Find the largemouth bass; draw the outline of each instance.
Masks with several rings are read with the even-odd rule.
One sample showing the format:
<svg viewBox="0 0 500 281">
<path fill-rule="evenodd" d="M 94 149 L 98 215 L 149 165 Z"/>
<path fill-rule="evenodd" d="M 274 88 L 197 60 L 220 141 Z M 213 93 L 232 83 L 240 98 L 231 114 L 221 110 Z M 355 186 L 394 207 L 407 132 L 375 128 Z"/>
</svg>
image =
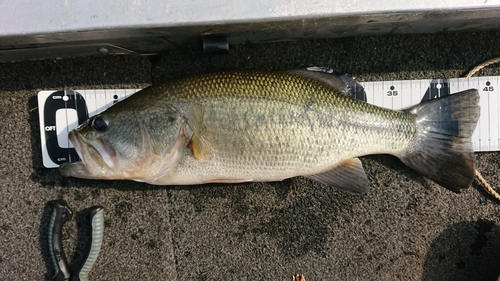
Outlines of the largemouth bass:
<svg viewBox="0 0 500 281">
<path fill-rule="evenodd" d="M 444 187 L 456 192 L 471 185 L 474 175 L 474 158 L 470 139 L 479 117 L 478 91 L 473 89 L 421 104 L 404 111 L 393 111 L 350 98 L 345 94 L 348 89 L 338 76 L 304 70 L 282 72 L 228 71 L 206 74 L 199 74 L 173 80 L 146 88 L 93 117 L 68 134 L 82 161 L 62 165 L 59 170 L 65 176 L 95 179 L 127 179 L 159 185 L 188 185 L 210 183 L 234 183 L 256 181 L 277 181 L 297 176 L 301 176 L 354 193 L 363 194 L 368 190 L 369 184 L 361 162 L 357 157 L 372 154 L 390 154 L 398 157 L 401 161 Z"/>
</svg>

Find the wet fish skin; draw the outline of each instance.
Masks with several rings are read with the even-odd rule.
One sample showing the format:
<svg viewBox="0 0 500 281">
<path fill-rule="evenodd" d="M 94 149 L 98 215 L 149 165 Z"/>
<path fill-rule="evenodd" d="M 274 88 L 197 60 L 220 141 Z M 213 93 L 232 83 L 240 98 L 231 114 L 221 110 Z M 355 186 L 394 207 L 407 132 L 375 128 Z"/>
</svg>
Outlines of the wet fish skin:
<svg viewBox="0 0 500 281">
<path fill-rule="evenodd" d="M 62 165 L 62 175 L 100 179 L 128 179 L 163 185 L 199 184 L 213 182 L 232 183 L 250 181 L 274 181 L 297 176 L 303 176 L 356 193 L 366 193 L 369 185 L 360 161 L 356 157 L 371 154 L 391 154 L 397 156 L 406 164 L 449 189 L 457 192 L 472 183 L 474 163 L 470 138 L 479 117 L 478 96 L 477 90 L 472 90 L 443 99 L 429 102 L 406 111 L 395 111 L 381 108 L 352 99 L 343 94 L 346 86 L 335 76 L 301 71 L 284 72 L 228 71 L 190 76 L 173 80 L 147 88 L 96 116 L 70 133 L 69 137 L 84 162 Z M 96 130 L 94 124 L 99 119 L 106 122 L 107 128 L 101 131 Z M 456 173 L 447 168 L 449 164 L 456 166 Z M 442 107 L 447 110 L 443 116 Z"/>
</svg>

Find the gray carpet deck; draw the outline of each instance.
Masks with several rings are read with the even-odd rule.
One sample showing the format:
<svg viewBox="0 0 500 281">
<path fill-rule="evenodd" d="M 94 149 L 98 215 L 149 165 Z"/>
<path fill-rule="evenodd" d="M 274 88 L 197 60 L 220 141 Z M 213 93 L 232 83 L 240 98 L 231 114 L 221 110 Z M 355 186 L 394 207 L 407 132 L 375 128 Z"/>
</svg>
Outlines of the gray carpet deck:
<svg viewBox="0 0 500 281">
<path fill-rule="evenodd" d="M 327 66 L 353 74 L 361 81 L 460 77 L 477 64 L 500 55 L 500 32 L 451 33 L 435 35 L 405 35 L 232 46 L 229 55 L 206 56 L 198 49 L 169 50 L 153 61 L 137 56 L 98 57 L 4 64 L 0 64 L 1 159 L 0 164 L 0 280 L 49 280 L 53 272 L 47 247 L 48 201 L 60 198 L 66 200 L 75 213 L 94 205 L 102 205 L 105 210 L 105 234 L 101 253 L 90 275 L 90 280 L 290 280 L 295 273 L 304 273 L 307 280 L 495 280 L 500 273 L 500 205 L 474 185 L 460 194 L 454 194 L 425 179 L 390 156 L 362 156 L 372 189 L 365 196 L 354 196 L 298 177 L 281 182 L 183 187 L 161 187 L 126 181 L 95 181 L 61 177 L 57 170 L 42 168 L 36 92 L 49 89 L 137 88 L 185 74 L 224 68 L 245 68 L 279 70 L 315 65 Z M 82 244 L 76 241 L 83 235 L 76 216 L 63 227 L 65 251 L 73 267 L 81 254 Z M 477 153 L 477 167 L 493 185 L 499 185 L 499 153 Z M 500 75 L 500 65 L 482 70 L 478 75 Z"/>
</svg>

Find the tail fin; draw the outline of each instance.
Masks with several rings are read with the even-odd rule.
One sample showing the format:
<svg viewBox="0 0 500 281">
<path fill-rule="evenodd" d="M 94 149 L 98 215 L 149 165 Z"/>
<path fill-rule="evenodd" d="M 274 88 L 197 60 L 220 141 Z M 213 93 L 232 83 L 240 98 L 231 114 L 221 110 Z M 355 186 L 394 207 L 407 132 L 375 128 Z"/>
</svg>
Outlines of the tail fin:
<svg viewBox="0 0 500 281">
<path fill-rule="evenodd" d="M 417 130 L 412 147 L 400 157 L 403 163 L 412 168 L 446 188 L 458 193 L 462 189 L 470 186 L 474 178 L 474 159 L 471 138 L 476 126 L 480 114 L 479 99 L 479 92 L 475 89 L 471 89 L 447 97 L 422 103 L 407 110 L 415 116 Z"/>
</svg>

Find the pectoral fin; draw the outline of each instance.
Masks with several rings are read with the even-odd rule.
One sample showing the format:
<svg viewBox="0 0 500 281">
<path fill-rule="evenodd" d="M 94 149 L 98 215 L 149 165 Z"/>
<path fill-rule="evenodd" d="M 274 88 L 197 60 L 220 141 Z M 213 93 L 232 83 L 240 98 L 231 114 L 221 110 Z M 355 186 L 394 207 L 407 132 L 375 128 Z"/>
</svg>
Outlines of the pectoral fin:
<svg viewBox="0 0 500 281">
<path fill-rule="evenodd" d="M 201 137 L 201 133 L 200 133 L 203 121 L 204 113 L 204 107 L 200 104 L 193 104 L 190 108 L 188 114 L 188 119 L 187 123 L 192 132 L 192 136 L 188 146 L 192 150 L 193 156 L 197 159 L 205 159 L 207 155 L 208 151 L 208 145 L 205 140 Z"/>
<path fill-rule="evenodd" d="M 207 155 L 207 151 L 206 146 L 202 140 L 195 134 L 192 137 L 191 141 L 189 142 L 188 146 L 191 150 L 193 154 L 194 158 L 201 160 L 205 159 Z"/>
<path fill-rule="evenodd" d="M 305 177 L 315 181 L 328 185 L 333 186 L 351 193 L 358 194 L 364 194 L 368 191 L 369 187 L 369 183 L 361 162 L 358 158 L 352 158 L 343 161 L 339 163 L 331 169 L 325 172 L 319 174 L 309 175 Z"/>
<path fill-rule="evenodd" d="M 201 126 L 203 122 L 204 116 L 204 110 L 203 105 L 196 103 L 192 105 L 191 105 L 188 112 L 188 119 L 187 121 L 188 125 L 193 132 L 199 132 Z"/>
</svg>

